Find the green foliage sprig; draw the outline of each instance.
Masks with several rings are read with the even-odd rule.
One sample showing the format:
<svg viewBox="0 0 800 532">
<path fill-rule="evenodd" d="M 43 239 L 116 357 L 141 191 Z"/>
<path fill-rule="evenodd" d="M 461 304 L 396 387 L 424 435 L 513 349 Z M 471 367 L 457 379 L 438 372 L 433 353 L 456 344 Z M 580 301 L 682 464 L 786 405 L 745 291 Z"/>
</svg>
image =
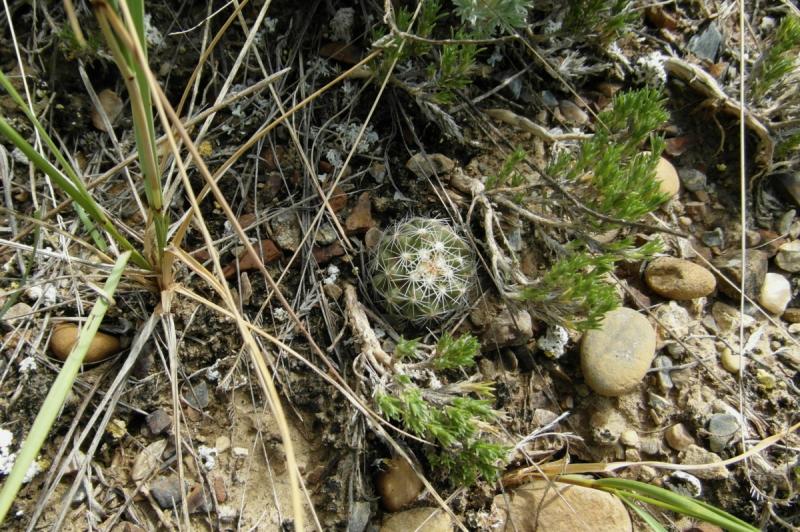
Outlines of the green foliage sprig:
<svg viewBox="0 0 800 532">
<path fill-rule="evenodd" d="M 419 386 L 409 374 L 397 373 L 391 383 L 375 392 L 375 400 L 379 409 L 386 418 L 400 422 L 408 431 L 437 445 L 426 453 L 431 464 L 445 473 L 455 485 L 473 485 L 479 477 L 490 481 L 496 479 L 506 458 L 507 447 L 485 439 L 484 434 L 503 415 L 492 407 L 493 388 L 489 383 L 458 382 L 433 389 Z M 480 348 L 479 342 L 469 334 L 455 338 L 447 334 L 441 337 L 429 359 L 421 364 L 428 365 L 436 370 L 467 369 L 473 367 Z M 404 358 L 409 358 L 408 350 L 412 347 L 409 341 L 403 341 Z M 416 359 L 425 355 L 417 352 Z"/>
<path fill-rule="evenodd" d="M 527 12 L 534 2 L 523 0 L 454 0 L 456 12 L 463 22 L 469 25 L 476 36 L 485 37 L 493 35 L 497 32 L 505 32 L 524 27 L 527 21 Z"/>
<path fill-rule="evenodd" d="M 626 27 L 639 18 L 638 12 L 630 8 L 631 2 L 627 0 L 570 0 L 567 4 L 562 30 L 564 34 L 581 39 L 592 37 L 598 39 L 602 42 L 609 42 L 625 32 Z"/>
<path fill-rule="evenodd" d="M 796 72 L 798 67 L 798 53 L 800 53 L 800 17 L 792 15 L 787 15 L 781 21 L 774 38 L 757 62 L 753 70 L 751 78 L 751 97 L 757 101 L 769 92 L 782 86 L 791 78 L 791 74 Z"/>
</svg>

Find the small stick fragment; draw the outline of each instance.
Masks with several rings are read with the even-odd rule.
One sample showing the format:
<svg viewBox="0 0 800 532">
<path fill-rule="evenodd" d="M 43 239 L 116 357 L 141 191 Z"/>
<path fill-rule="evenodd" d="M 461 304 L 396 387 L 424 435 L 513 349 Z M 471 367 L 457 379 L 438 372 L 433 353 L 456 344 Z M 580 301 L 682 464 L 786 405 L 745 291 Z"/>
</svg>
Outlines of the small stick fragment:
<svg viewBox="0 0 800 532">
<path fill-rule="evenodd" d="M 375 370 L 382 374 L 388 373 L 393 364 L 391 356 L 384 351 L 367 317 L 362 304 L 358 299 L 356 289 L 353 285 L 345 284 L 344 292 L 347 320 L 361 349 L 361 353 L 368 359 Z"/>
<path fill-rule="evenodd" d="M 490 109 L 485 112 L 490 116 L 505 123 L 529 132 L 547 142 L 552 143 L 569 140 L 582 140 L 591 138 L 591 135 L 582 133 L 572 133 L 556 134 L 550 133 L 547 129 L 525 117 L 516 114 L 511 111 L 504 109 Z"/>
</svg>

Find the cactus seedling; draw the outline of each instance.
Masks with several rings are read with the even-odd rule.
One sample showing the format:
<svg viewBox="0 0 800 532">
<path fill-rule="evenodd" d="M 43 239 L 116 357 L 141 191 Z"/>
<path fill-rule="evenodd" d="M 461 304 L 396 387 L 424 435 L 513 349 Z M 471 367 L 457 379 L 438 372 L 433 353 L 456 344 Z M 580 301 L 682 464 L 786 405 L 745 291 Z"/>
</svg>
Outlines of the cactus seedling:
<svg viewBox="0 0 800 532">
<path fill-rule="evenodd" d="M 475 283 L 477 267 L 475 257 L 468 243 L 446 222 L 438 219 L 415 217 L 399 222 L 385 232 L 375 248 L 369 266 L 369 270 L 374 291 L 387 312 L 396 317 L 404 319 L 415 325 L 442 320 L 469 305 Z"/>
</svg>

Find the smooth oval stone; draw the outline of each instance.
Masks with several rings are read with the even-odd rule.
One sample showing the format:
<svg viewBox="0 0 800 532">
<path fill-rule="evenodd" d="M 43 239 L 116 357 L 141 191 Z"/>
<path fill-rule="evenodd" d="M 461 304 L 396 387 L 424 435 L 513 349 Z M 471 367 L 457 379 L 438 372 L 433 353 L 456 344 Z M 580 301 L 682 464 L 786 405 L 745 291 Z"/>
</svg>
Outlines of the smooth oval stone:
<svg viewBox="0 0 800 532">
<path fill-rule="evenodd" d="M 716 280 L 713 274 L 703 267 L 686 260 L 669 257 L 660 257 L 650 262 L 645 271 L 645 280 L 650 288 L 661 296 L 675 300 L 688 300 L 706 296 L 713 292 L 716 287 Z"/>
<path fill-rule="evenodd" d="M 622 307 L 607 313 L 599 329 L 586 332 L 583 337 L 581 348 L 581 365 L 586 384 L 595 392 L 604 396 L 615 397 L 631 391 L 642 381 L 654 358 L 656 343 L 656 333 L 646 318 L 634 310 Z"/>
</svg>

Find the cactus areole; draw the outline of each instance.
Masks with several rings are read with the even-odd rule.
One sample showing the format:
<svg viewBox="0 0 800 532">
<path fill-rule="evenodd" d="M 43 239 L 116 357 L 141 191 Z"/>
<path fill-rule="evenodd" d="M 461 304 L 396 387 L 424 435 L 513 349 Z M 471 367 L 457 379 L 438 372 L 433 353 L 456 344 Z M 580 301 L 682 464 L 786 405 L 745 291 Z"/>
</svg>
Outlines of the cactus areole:
<svg viewBox="0 0 800 532">
<path fill-rule="evenodd" d="M 468 307 L 474 292 L 477 268 L 475 256 L 467 241 L 446 222 L 438 219 L 414 217 L 399 222 L 385 231 L 374 250 L 369 265 L 369 272 L 375 294 L 386 311 L 394 317 L 419 325 L 442 320 Z"/>
</svg>

